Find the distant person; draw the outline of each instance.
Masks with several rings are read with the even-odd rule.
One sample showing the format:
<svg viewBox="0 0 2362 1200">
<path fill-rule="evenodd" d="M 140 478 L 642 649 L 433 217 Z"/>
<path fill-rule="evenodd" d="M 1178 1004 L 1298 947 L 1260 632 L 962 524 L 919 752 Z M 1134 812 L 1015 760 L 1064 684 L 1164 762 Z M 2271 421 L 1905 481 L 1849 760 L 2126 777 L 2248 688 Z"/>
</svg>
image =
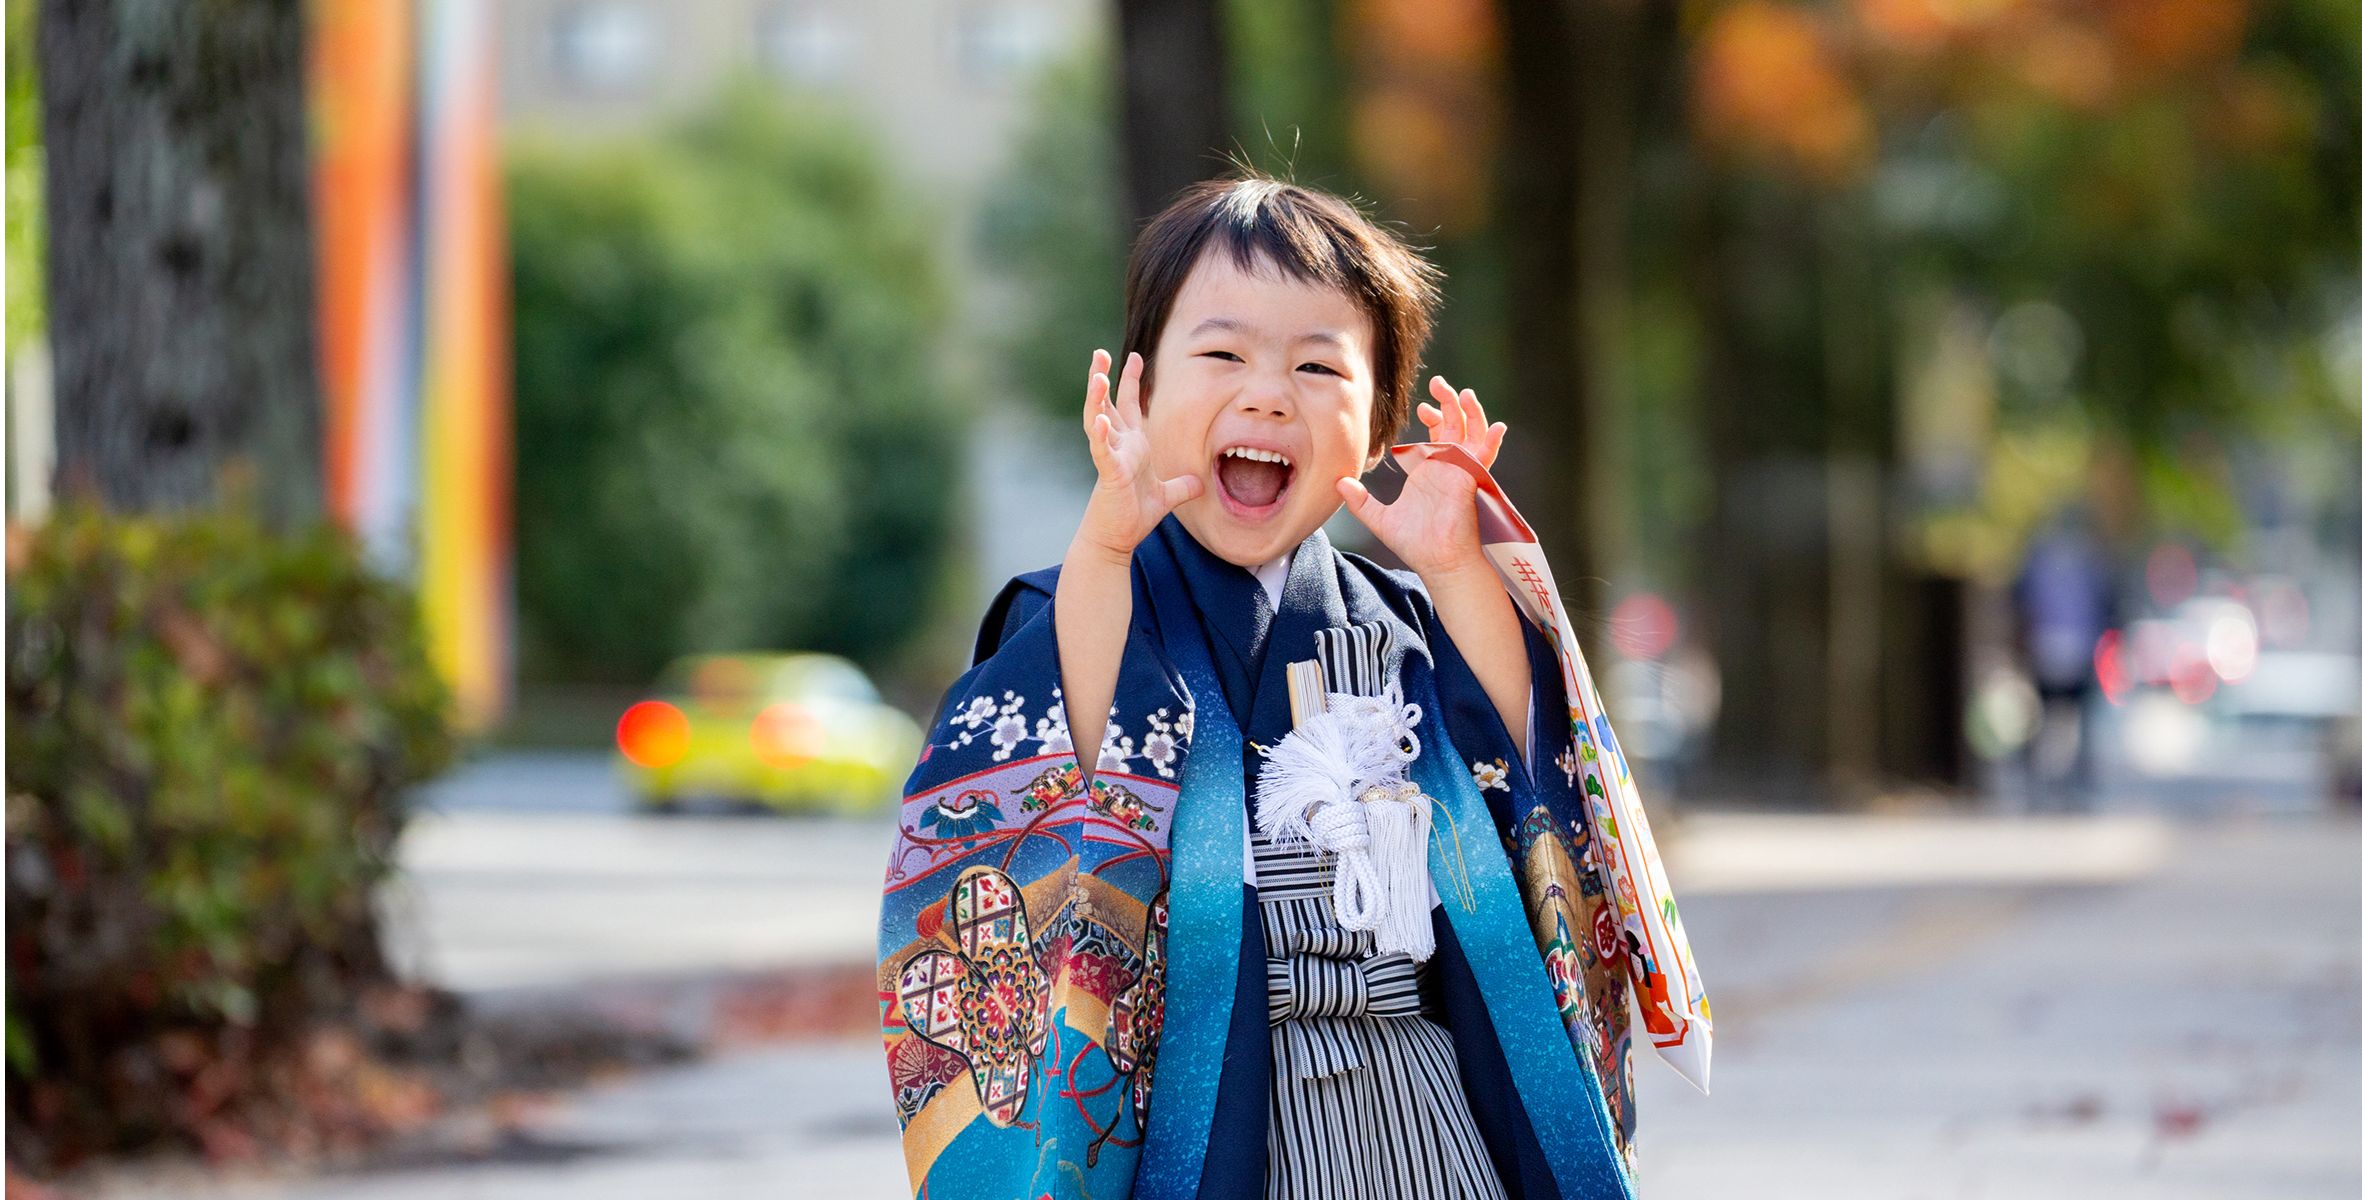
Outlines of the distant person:
<svg viewBox="0 0 2362 1200">
<path fill-rule="evenodd" d="M 2027 762 L 2037 798 L 2046 807 L 2089 808 L 2096 783 L 2089 712 L 2097 687 L 2095 652 L 2113 617 L 2111 572 L 2104 553 L 2076 517 L 2055 522 L 2031 543 L 2014 590 L 2028 669 L 2040 701 L 2038 722 L 2027 747 Z"/>
<path fill-rule="evenodd" d="M 1576 740 L 1553 651 L 1519 613 L 1478 539 L 1476 477 L 1504 441 L 1475 396 L 1434 378 L 1418 414 L 1428 437 L 1393 504 L 1375 501 L 1357 480 L 1384 460 L 1408 413 L 1437 295 L 1434 269 L 1395 236 L 1334 195 L 1254 176 L 1191 186 L 1142 230 L 1128 264 L 1124 359 L 1093 355 L 1081 418 L 1099 476 L 1062 566 L 1012 580 L 983 620 L 974 667 L 954 684 L 909 787 L 883 901 L 880 977 L 888 1066 L 913 1187 L 939 1200 L 1048 1194 L 1347 1200 L 1628 1196 L 1633 1113 L 1627 1011 L 1635 969 L 1606 877 L 1615 831 L 1594 837 L 1580 785 L 1621 755 L 1604 725 Z M 1300 810 L 1302 830 L 1270 820 L 1300 716 L 1297 669 L 1314 662 L 1329 704 L 1380 735 L 1352 778 L 1397 781 Z M 1394 572 L 1333 548 L 1320 529 L 1342 504 L 1411 569 Z"/>
</svg>

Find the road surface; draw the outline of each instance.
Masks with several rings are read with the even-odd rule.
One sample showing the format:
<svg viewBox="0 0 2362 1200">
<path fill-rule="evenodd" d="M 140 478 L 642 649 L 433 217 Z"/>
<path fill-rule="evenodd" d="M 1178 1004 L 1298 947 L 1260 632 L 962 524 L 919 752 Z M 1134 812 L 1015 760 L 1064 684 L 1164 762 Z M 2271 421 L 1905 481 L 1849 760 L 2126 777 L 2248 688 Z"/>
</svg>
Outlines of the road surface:
<svg viewBox="0 0 2362 1200">
<path fill-rule="evenodd" d="M 1650 1198 L 2352 1197 L 2362 1189 L 2362 887 L 2362 823 L 2266 805 L 2229 818 L 2115 812 L 2094 817 L 2019 818 L 1694 815 L 1667 838 L 1673 876 L 1718 1015 L 1712 1097 L 1702 1097 L 1644 1053 L 1639 1077 L 1641 1194 Z M 648 819 L 626 813 L 595 762 L 527 759 L 483 764 L 444 791 L 403 848 L 409 881 L 399 899 L 406 962 L 488 999 L 754 965 L 866 961 L 889 828 L 879 821 L 806 822 L 723 816 Z M 502 1138 L 478 1115 L 456 1120 L 395 1164 L 364 1173 L 224 1180 L 143 1169 L 110 1180 L 101 1196 L 203 1200 L 606 1200 L 610 1197 L 895 1197 L 905 1189 L 877 1050 L 869 1040 L 761 1046 L 602 1084 L 561 1099 Z"/>
</svg>

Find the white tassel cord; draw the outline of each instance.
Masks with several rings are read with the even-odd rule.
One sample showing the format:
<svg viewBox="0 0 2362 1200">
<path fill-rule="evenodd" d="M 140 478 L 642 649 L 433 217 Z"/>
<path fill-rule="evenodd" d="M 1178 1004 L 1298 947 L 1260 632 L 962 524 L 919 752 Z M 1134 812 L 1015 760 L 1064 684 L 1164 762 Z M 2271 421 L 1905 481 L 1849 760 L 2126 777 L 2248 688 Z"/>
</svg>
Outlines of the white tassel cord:
<svg viewBox="0 0 2362 1200">
<path fill-rule="evenodd" d="M 1386 898 L 1375 927 L 1377 947 L 1381 952 L 1402 951 L 1417 961 L 1425 961 L 1434 950 L 1427 854 L 1431 817 L 1431 799 L 1404 781 L 1367 790 L 1358 806 L 1367 813 L 1370 832 L 1369 859 L 1381 879 L 1380 890 Z"/>
<path fill-rule="evenodd" d="M 1419 740 L 1411 728 L 1421 719 L 1420 707 L 1402 702 L 1398 685 L 1379 698 L 1328 692 L 1328 710 L 1305 719 L 1277 745 L 1267 750 L 1258 781 L 1257 825 L 1277 842 L 1301 842 L 1338 855 L 1333 904 L 1344 928 L 1373 932 L 1380 952 L 1403 952 L 1422 962 L 1433 953 L 1426 850 L 1432 802 L 1405 779 L 1404 770 L 1418 752 Z"/>
</svg>

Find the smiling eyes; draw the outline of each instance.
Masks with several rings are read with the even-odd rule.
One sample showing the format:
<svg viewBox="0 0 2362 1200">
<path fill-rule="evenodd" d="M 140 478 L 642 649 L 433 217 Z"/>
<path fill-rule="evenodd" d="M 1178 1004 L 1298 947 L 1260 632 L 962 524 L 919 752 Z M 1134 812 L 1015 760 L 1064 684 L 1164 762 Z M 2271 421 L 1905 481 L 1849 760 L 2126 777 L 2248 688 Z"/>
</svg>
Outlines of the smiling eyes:
<svg viewBox="0 0 2362 1200">
<path fill-rule="evenodd" d="M 1318 362 L 1307 362 L 1297 366 L 1297 370 L 1333 376 L 1342 378 L 1341 373 L 1326 365 Z M 1199 357 L 1211 357 L 1234 363 L 1243 363 L 1243 359 L 1233 352 L 1222 350 L 1202 351 Z"/>
</svg>

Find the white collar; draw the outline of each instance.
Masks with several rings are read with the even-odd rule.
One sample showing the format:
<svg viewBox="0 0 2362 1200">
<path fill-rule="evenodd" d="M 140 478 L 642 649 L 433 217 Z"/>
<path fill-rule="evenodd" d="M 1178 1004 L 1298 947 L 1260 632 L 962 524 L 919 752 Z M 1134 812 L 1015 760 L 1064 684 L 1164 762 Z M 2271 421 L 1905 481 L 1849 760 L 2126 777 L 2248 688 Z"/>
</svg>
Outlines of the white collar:
<svg viewBox="0 0 2362 1200">
<path fill-rule="evenodd" d="M 1267 594 L 1273 611 L 1277 612 L 1283 587 L 1289 572 L 1295 549 L 1291 549 L 1274 558 L 1251 568 L 1251 572 Z"/>
</svg>

